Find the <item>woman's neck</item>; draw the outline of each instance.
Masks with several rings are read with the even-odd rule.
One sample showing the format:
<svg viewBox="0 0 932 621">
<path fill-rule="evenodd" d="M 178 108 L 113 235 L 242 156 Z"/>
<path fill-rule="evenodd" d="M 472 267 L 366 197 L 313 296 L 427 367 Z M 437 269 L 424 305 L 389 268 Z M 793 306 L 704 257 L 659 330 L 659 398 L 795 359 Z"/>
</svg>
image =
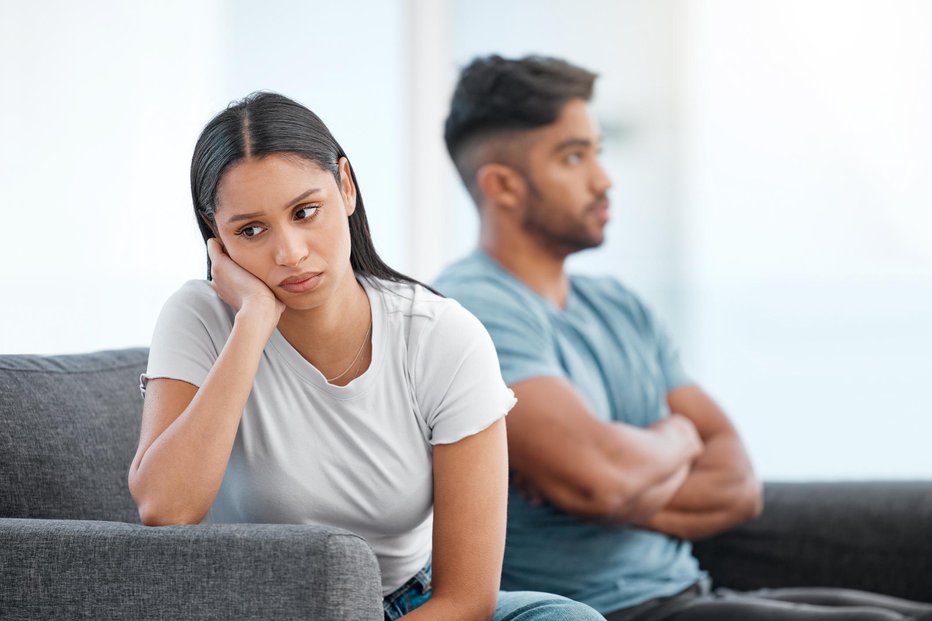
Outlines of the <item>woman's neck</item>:
<svg viewBox="0 0 932 621">
<path fill-rule="evenodd" d="M 327 378 L 335 378 L 334 384 L 343 385 L 362 373 L 368 366 L 371 356 L 371 311 L 368 296 L 364 288 L 356 279 L 352 270 L 348 270 L 346 277 L 326 302 L 312 309 L 302 310 L 285 309 L 278 325 L 278 330 L 289 343 Z"/>
</svg>

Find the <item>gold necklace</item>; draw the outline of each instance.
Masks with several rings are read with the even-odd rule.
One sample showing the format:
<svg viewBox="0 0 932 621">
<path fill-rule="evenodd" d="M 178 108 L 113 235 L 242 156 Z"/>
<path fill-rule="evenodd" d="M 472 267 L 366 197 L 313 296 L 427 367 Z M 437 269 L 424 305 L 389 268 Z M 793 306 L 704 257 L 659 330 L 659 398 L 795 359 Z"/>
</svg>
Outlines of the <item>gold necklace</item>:
<svg viewBox="0 0 932 621">
<path fill-rule="evenodd" d="M 340 374 L 330 378 L 324 378 L 329 383 L 346 375 L 355 365 L 365 347 L 365 346 L 368 341 L 372 326 L 372 319 L 370 316 L 370 322 L 363 340 L 359 348 L 349 366 Z"/>
</svg>

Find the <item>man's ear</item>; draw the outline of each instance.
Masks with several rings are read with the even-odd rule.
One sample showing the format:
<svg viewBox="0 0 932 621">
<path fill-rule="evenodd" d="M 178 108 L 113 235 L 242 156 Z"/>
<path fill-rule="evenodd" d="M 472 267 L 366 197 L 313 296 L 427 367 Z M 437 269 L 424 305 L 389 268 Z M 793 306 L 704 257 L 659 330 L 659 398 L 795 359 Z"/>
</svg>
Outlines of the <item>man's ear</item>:
<svg viewBox="0 0 932 621">
<path fill-rule="evenodd" d="M 346 157 L 341 157 L 338 163 L 340 176 L 340 190 L 346 210 L 346 215 L 349 216 L 353 214 L 356 207 L 357 191 L 352 177 L 350 165 Z"/>
<path fill-rule="evenodd" d="M 481 166 L 476 173 L 476 183 L 485 200 L 490 204 L 500 206 L 508 210 L 516 209 L 523 205 L 527 190 L 524 178 L 512 167 L 497 163 L 489 163 Z"/>
</svg>

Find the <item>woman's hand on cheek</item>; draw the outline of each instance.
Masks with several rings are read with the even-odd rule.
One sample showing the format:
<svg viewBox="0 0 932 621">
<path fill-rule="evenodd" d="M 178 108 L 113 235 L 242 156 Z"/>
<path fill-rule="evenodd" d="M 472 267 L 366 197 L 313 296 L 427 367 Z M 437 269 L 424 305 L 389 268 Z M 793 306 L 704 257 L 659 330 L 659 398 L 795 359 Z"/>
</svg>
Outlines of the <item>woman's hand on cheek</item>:
<svg viewBox="0 0 932 621">
<path fill-rule="evenodd" d="M 211 263 L 212 287 L 221 299 L 238 312 L 248 306 L 257 310 L 270 313 L 277 323 L 285 306 L 273 293 L 266 284 L 238 264 L 227 255 L 221 243 L 215 237 L 207 240 L 207 248 Z"/>
</svg>

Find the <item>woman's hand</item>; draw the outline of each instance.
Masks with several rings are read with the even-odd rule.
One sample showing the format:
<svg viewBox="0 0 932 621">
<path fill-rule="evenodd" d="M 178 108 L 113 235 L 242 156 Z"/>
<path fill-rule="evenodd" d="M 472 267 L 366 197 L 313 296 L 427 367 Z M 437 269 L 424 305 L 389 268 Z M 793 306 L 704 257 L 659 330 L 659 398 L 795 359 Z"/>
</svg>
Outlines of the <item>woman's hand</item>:
<svg viewBox="0 0 932 621">
<path fill-rule="evenodd" d="M 239 265 L 227 255 L 221 243 L 215 238 L 207 239 L 207 249 L 211 264 L 212 287 L 221 299 L 238 312 L 247 306 L 253 307 L 266 312 L 277 322 L 286 307 L 273 293 L 266 284 Z"/>
</svg>

